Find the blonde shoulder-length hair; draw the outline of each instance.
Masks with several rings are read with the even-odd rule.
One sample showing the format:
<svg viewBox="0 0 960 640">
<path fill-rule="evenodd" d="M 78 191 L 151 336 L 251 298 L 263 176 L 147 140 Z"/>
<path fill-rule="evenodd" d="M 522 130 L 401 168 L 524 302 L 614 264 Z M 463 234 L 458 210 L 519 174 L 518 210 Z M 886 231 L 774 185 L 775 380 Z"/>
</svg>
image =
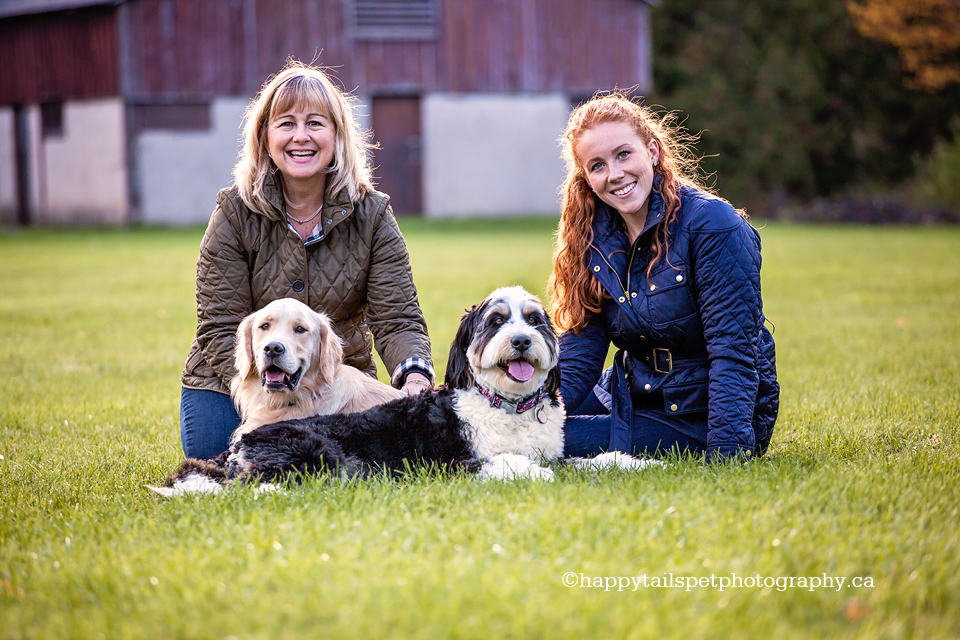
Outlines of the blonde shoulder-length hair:
<svg viewBox="0 0 960 640">
<path fill-rule="evenodd" d="M 264 186 L 269 175 L 277 169 L 268 154 L 267 126 L 271 119 L 282 113 L 301 106 L 316 108 L 334 124 L 336 132 L 334 159 L 328 170 L 326 194 L 332 195 L 345 190 L 352 202 L 357 202 L 373 187 L 369 152 L 372 147 L 369 132 L 361 127 L 354 113 L 355 98 L 339 89 L 322 69 L 290 59 L 280 72 L 267 80 L 244 114 L 243 147 L 233 172 L 234 182 L 244 203 L 251 209 L 264 213 L 273 208 L 264 195 Z"/>
</svg>

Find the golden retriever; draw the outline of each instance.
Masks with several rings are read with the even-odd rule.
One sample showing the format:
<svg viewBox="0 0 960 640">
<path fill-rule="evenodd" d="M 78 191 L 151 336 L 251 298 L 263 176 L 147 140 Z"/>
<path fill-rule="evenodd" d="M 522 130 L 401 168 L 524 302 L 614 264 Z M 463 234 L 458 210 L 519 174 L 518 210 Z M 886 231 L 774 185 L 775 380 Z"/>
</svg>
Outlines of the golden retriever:
<svg viewBox="0 0 960 640">
<path fill-rule="evenodd" d="M 274 301 L 246 317 L 239 326 L 236 337 L 235 365 L 238 372 L 231 383 L 231 393 L 243 421 L 231 437 L 231 443 L 238 442 L 241 436 L 267 424 L 318 415 L 358 412 L 403 396 L 401 392 L 343 363 L 343 347 L 327 316 L 294 299 L 286 298 Z"/>
</svg>

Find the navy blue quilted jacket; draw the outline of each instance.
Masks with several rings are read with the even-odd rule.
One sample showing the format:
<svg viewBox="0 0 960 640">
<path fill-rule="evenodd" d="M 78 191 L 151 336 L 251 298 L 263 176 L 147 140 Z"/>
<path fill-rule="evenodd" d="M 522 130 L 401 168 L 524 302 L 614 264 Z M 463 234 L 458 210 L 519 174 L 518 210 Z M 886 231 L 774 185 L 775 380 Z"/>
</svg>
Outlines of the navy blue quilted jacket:
<svg viewBox="0 0 960 640">
<path fill-rule="evenodd" d="M 725 201 L 694 189 L 684 188 L 681 193 L 681 209 L 673 224 L 667 257 L 658 259 L 648 280 L 646 272 L 651 258 L 651 235 L 664 214 L 664 202 L 657 190 L 652 191 L 646 225 L 634 245 L 630 247 L 617 212 L 599 202 L 593 226 L 594 239 L 586 261 L 610 298 L 579 335 L 569 331 L 561 336 L 561 389 L 568 411 L 576 410 L 599 380 L 610 342 L 619 349 L 609 382 L 613 419 L 610 448 L 629 451 L 633 406 L 659 410 L 680 417 L 698 413 L 707 420 L 678 420 L 680 431 L 696 429 L 702 432 L 685 434 L 707 445 L 707 458 L 761 455 L 766 451 L 778 412 L 779 398 L 773 337 L 764 325 L 760 283 L 761 249 L 759 233 Z"/>
</svg>

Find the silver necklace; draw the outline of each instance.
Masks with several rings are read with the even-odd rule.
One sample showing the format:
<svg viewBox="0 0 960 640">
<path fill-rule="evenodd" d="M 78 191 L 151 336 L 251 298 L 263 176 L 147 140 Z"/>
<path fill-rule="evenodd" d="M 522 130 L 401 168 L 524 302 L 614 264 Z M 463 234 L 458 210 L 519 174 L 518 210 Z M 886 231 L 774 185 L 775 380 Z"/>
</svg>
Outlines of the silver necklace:
<svg viewBox="0 0 960 640">
<path fill-rule="evenodd" d="M 315 218 L 319 215 L 323 206 L 322 202 L 320 206 L 315 213 L 308 217 L 302 220 L 296 218 L 289 213 L 285 206 L 284 211 L 285 215 L 293 221 L 302 224 L 309 222 Z M 284 200 L 286 205 L 291 204 L 284 192 Z"/>
<path fill-rule="evenodd" d="M 297 223 L 302 224 L 306 223 L 312 220 L 317 217 L 320 213 L 322 209 L 322 205 L 314 214 L 302 220 L 298 219 L 291 215 L 286 210 L 285 213 L 289 219 Z"/>
</svg>

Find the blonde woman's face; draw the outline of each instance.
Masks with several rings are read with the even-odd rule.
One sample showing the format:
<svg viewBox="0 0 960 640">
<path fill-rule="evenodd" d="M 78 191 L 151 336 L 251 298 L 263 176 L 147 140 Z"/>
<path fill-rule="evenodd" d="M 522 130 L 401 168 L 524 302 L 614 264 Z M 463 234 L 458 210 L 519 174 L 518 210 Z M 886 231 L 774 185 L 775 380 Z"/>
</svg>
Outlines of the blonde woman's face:
<svg viewBox="0 0 960 640">
<path fill-rule="evenodd" d="M 584 131 L 573 150 L 578 163 L 584 172 L 589 185 L 600 199 L 624 216 L 642 215 L 645 219 L 648 210 L 649 196 L 653 186 L 654 164 L 659 158 L 659 148 L 655 141 L 645 143 L 629 123 L 622 121 L 614 121 L 598 124 Z"/>
<path fill-rule="evenodd" d="M 298 105 L 289 110 L 276 115 L 267 124 L 267 144 L 268 152 L 287 183 L 310 183 L 317 182 L 324 187 L 326 180 L 326 170 L 331 164 L 334 157 L 336 138 L 335 124 L 314 107 Z"/>
</svg>

